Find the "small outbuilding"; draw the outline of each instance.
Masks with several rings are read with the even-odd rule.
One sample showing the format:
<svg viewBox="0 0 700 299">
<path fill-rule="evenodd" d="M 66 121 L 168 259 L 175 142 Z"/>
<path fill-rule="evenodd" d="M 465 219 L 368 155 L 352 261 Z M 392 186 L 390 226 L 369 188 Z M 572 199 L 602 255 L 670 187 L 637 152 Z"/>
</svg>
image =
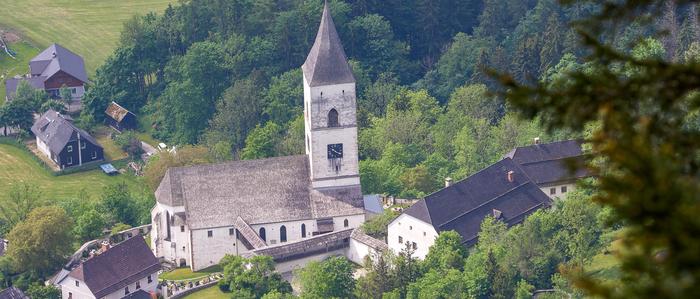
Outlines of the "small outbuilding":
<svg viewBox="0 0 700 299">
<path fill-rule="evenodd" d="M 105 112 L 107 114 L 106 123 L 113 128 L 119 131 L 128 130 L 133 130 L 137 128 L 137 120 L 135 114 L 131 112 L 115 102 L 111 102 L 111 103 L 107 108 Z"/>
<path fill-rule="evenodd" d="M 2 290 L 0 290 L 0 299 L 29 299 L 29 297 L 24 294 L 21 290 L 15 287 L 9 287 L 9 288 Z"/>
</svg>

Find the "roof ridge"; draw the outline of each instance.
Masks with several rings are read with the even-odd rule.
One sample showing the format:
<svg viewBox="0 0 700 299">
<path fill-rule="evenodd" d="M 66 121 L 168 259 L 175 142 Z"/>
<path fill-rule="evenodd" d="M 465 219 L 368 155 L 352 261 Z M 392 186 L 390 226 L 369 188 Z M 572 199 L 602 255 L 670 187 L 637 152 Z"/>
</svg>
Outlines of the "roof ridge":
<svg viewBox="0 0 700 299">
<path fill-rule="evenodd" d="M 298 154 L 300 155 L 277 156 L 258 159 L 244 160 L 235 160 L 220 162 L 208 163 L 193 165 L 181 166 L 173 167 L 169 167 L 168 170 L 181 171 L 201 167 L 211 167 L 223 165 L 241 164 L 246 163 L 250 163 L 258 161 L 266 161 L 279 160 L 287 158 L 287 159 L 305 157 L 308 155 L 304 154 Z"/>
</svg>

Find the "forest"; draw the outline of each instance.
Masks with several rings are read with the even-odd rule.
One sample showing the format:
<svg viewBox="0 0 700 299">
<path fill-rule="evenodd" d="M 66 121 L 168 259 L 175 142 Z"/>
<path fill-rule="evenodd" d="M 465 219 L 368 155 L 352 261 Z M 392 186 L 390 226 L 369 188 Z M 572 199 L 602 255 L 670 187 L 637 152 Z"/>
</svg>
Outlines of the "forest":
<svg viewBox="0 0 700 299">
<path fill-rule="evenodd" d="M 524 121 L 510 111 L 502 98 L 491 93 L 499 85 L 487 73 L 491 70 L 513 73 L 517 79 L 537 81 L 553 72 L 564 56 L 576 61 L 584 54 L 568 22 L 590 14 L 596 6 L 586 3 L 563 7 L 553 0 L 531 1 L 412 1 L 330 1 L 331 9 L 358 83 L 361 169 L 364 192 L 418 197 L 438 189 L 445 177 L 460 179 L 497 160 L 513 147 L 530 143 L 534 137 L 551 140 L 578 136 L 564 132 L 548 133 L 535 121 Z M 133 18 L 125 24 L 119 46 L 105 64 L 100 67 L 85 100 L 86 108 L 79 120 L 86 124 L 102 121 L 105 106 L 113 100 L 150 118 L 155 129 L 155 137 L 173 144 L 201 145 L 209 149 L 211 160 L 250 159 L 303 153 L 302 86 L 300 67 L 314 39 L 323 1 L 223 1 L 193 0 L 169 7 L 162 15 L 150 14 Z M 691 35 L 697 26 L 681 20 L 695 9 L 677 9 L 678 38 L 673 42 L 680 54 L 689 46 L 681 36 Z M 644 34 L 642 27 L 630 29 L 630 36 Z"/>
</svg>

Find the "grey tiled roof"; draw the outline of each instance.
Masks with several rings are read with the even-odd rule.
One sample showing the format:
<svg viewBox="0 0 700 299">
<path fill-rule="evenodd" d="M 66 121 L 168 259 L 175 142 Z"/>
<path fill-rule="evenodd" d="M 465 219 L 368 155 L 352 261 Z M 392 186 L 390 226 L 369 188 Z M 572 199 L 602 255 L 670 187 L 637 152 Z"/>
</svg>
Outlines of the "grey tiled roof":
<svg viewBox="0 0 700 299">
<path fill-rule="evenodd" d="M 368 246 L 376 250 L 380 251 L 384 251 L 388 250 L 388 245 L 384 242 L 380 240 L 374 238 L 366 234 L 360 229 L 354 229 L 351 235 L 351 238 Z"/>
<path fill-rule="evenodd" d="M 340 39 L 337 32 L 328 7 L 326 3 L 317 35 L 313 45 L 302 68 L 304 75 L 310 86 L 318 86 L 345 83 L 354 83 L 355 81 Z"/>
<path fill-rule="evenodd" d="M 360 186 L 323 191 L 311 190 L 308 164 L 306 155 L 270 158 L 257 160 L 235 161 L 217 164 L 172 168 L 168 170 L 156 192 L 158 202 L 172 206 L 185 206 L 187 223 L 191 229 L 232 226 L 239 216 L 249 224 L 270 223 L 346 215 L 363 214 Z"/>
<path fill-rule="evenodd" d="M 563 181 L 570 181 L 590 176 L 589 172 L 583 167 L 579 167 L 572 173 L 568 167 L 567 163 L 572 163 L 582 166 L 584 161 L 580 140 L 567 140 L 543 144 L 536 144 L 528 146 L 516 148 L 506 155 L 519 165 L 534 182 L 539 185 L 545 185 Z"/>
<path fill-rule="evenodd" d="M 69 275 L 84 282 L 96 298 L 101 298 L 121 289 L 128 285 L 144 278 L 160 270 L 161 266 L 158 260 L 153 254 L 141 236 L 136 236 L 116 245 L 103 253 L 87 260 L 71 271 Z"/>
<path fill-rule="evenodd" d="M 529 178 L 518 165 L 509 158 L 506 158 L 465 179 L 432 194 L 407 209 L 405 213 L 432 225 L 438 232 L 443 231 L 454 230 L 462 236 L 464 243 L 471 245 L 476 241 L 481 223 L 487 215 L 493 215 L 495 210 L 500 211 L 501 219 L 509 226 L 519 223 L 528 215 L 541 208 L 550 206 L 552 202 Z M 513 182 L 508 181 L 507 174 L 513 170 Z"/>
<path fill-rule="evenodd" d="M 55 154 L 60 153 L 69 141 L 76 139 L 79 133 L 80 137 L 87 140 L 95 146 L 101 147 L 99 144 L 90 134 L 83 130 L 76 127 L 72 122 L 72 118 L 63 115 L 53 110 L 49 110 L 42 115 L 41 115 L 31 128 L 32 133 L 45 143 L 47 144 L 51 152 Z"/>
<path fill-rule="evenodd" d="M 21 81 L 25 81 L 29 83 L 33 88 L 38 89 L 44 89 L 45 87 L 44 82 L 47 78 L 43 76 L 35 77 L 28 78 L 24 77 L 16 78 L 10 78 L 5 81 L 6 94 L 10 99 L 14 97 L 17 89 Z"/>
<path fill-rule="evenodd" d="M 86 83 L 88 82 L 88 79 L 83 58 L 58 44 L 53 44 L 33 58 L 30 62 L 30 69 L 32 76 L 40 75 L 49 78 L 58 72 L 62 71 Z"/>
<path fill-rule="evenodd" d="M 0 291 L 0 299 L 29 299 L 29 297 L 24 294 L 21 290 L 15 287 L 10 287 L 8 288 Z"/>
</svg>

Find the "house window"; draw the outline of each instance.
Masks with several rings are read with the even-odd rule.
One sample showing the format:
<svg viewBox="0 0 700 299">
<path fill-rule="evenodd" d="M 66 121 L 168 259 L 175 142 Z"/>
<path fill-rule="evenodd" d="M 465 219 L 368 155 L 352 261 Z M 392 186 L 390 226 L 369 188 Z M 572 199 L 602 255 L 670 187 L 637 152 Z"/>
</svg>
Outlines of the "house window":
<svg viewBox="0 0 700 299">
<path fill-rule="evenodd" d="M 71 91 L 72 94 L 76 94 L 77 93 L 77 89 L 76 88 L 72 88 Z"/>
<path fill-rule="evenodd" d="M 234 228 L 230 228 L 229 231 L 229 235 L 234 235 L 235 231 Z"/>
<path fill-rule="evenodd" d="M 304 238 L 306 237 L 306 228 L 305 224 L 302 224 L 301 227 L 301 237 Z"/>
<path fill-rule="evenodd" d="M 78 287 L 80 286 L 79 281 L 76 280 L 75 282 L 75 286 Z"/>
<path fill-rule="evenodd" d="M 67 152 L 72 152 L 73 148 L 72 145 L 68 145 L 67 148 Z"/>
<path fill-rule="evenodd" d="M 259 234 L 260 238 L 264 241 L 266 241 L 266 231 L 264 227 L 261 227 L 259 230 Z"/>
<path fill-rule="evenodd" d="M 73 161 L 72 162 L 72 157 L 67 157 L 67 163 L 68 165 L 72 165 Z"/>
<path fill-rule="evenodd" d="M 69 294 L 68 299 L 72 299 L 72 292 L 69 292 Z"/>
<path fill-rule="evenodd" d="M 180 230 L 181 232 L 185 232 L 185 226 L 180 226 Z"/>
<path fill-rule="evenodd" d="M 141 289 L 140 282 L 141 281 L 137 281 L 135 287 L 137 290 L 140 289 Z"/>
<path fill-rule="evenodd" d="M 183 253 L 185 251 L 186 249 L 186 248 L 184 245 L 182 248 Z"/>
<path fill-rule="evenodd" d="M 84 142 L 83 142 L 80 144 L 80 148 L 83 149 L 87 148 L 86 147 L 86 143 Z"/>
<path fill-rule="evenodd" d="M 423 232 L 423 236 L 426 236 L 426 232 Z"/>
<path fill-rule="evenodd" d="M 207 233 L 208 237 L 213 237 L 213 231 L 212 230 L 208 230 Z"/>
<path fill-rule="evenodd" d="M 328 114 L 328 127 L 339 127 L 339 120 L 338 113 L 336 109 L 331 109 Z"/>
<path fill-rule="evenodd" d="M 97 154 L 95 150 L 92 155 L 92 159 L 96 159 L 97 158 Z"/>
<path fill-rule="evenodd" d="M 349 226 L 349 222 L 346 218 L 344 221 L 344 227 L 348 227 Z"/>
<path fill-rule="evenodd" d="M 150 275 L 148 275 L 147 279 L 148 283 L 152 283 L 152 276 Z"/>
<path fill-rule="evenodd" d="M 126 288 L 125 286 L 124 294 L 127 295 L 130 293 L 128 285 Z"/>
<path fill-rule="evenodd" d="M 402 236 L 399 236 L 398 239 L 399 244 L 403 244 L 403 240 Z"/>
<path fill-rule="evenodd" d="M 286 228 L 283 224 L 280 228 L 280 242 L 286 242 L 287 240 L 287 235 Z"/>
<path fill-rule="evenodd" d="M 409 230 L 412 230 L 412 226 L 409 226 Z"/>
<path fill-rule="evenodd" d="M 561 193 L 566 193 L 567 191 L 567 186 L 562 186 L 561 189 Z"/>
<path fill-rule="evenodd" d="M 412 242 L 412 246 L 415 251 L 417 248 L 417 243 L 416 242 Z"/>
<path fill-rule="evenodd" d="M 556 194 L 556 188 L 550 188 L 550 195 L 552 195 Z"/>
</svg>

